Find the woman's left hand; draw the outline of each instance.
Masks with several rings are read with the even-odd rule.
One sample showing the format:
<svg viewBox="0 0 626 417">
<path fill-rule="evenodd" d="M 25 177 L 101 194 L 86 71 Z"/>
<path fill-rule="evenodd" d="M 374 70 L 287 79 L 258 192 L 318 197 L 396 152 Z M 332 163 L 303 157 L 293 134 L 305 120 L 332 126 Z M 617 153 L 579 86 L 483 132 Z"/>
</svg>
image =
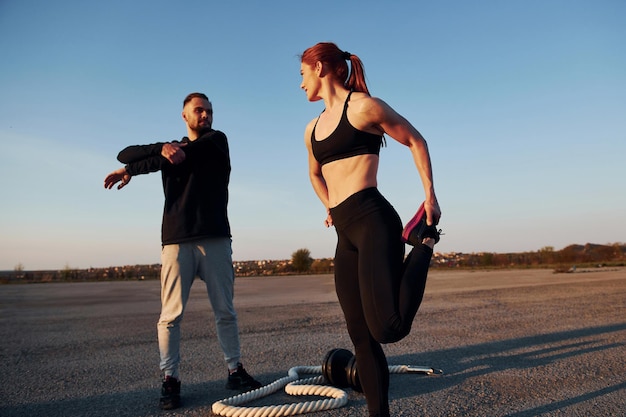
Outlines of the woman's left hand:
<svg viewBox="0 0 626 417">
<path fill-rule="evenodd" d="M 438 203 L 436 198 L 433 200 L 426 200 L 424 204 L 424 208 L 426 212 L 427 218 L 427 225 L 438 225 L 441 215 L 441 210 Z"/>
</svg>

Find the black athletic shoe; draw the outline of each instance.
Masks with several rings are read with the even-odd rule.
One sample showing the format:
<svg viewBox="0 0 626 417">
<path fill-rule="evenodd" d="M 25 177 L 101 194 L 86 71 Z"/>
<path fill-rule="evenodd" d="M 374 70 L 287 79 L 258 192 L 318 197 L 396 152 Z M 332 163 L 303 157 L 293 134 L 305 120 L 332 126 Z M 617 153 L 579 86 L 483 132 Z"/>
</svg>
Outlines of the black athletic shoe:
<svg viewBox="0 0 626 417">
<path fill-rule="evenodd" d="M 424 207 L 424 203 L 422 203 L 414 216 L 407 224 L 403 230 L 402 235 L 402 241 L 412 246 L 416 246 L 422 243 L 423 239 L 428 238 L 433 238 L 437 244 L 440 240 L 441 230 L 437 229 L 435 225 L 427 225 L 426 219 L 426 215 Z"/>
<path fill-rule="evenodd" d="M 256 389 L 261 387 L 263 385 L 254 379 L 251 375 L 249 375 L 243 367 L 241 363 L 239 363 L 236 371 L 232 373 L 229 373 L 228 378 L 226 385 L 226 389 L 232 390 L 247 391 Z"/>
<path fill-rule="evenodd" d="M 160 400 L 159 405 L 162 410 L 170 410 L 178 408 L 181 404 L 180 397 L 180 390 L 181 382 L 177 379 L 167 375 L 163 381 Z"/>
</svg>

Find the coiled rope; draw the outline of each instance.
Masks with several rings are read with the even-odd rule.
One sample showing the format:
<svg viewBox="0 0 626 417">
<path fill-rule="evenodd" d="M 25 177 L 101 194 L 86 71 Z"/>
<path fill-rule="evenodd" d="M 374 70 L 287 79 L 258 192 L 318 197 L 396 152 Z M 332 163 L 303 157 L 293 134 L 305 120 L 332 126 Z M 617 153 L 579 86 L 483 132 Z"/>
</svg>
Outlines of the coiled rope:
<svg viewBox="0 0 626 417">
<path fill-rule="evenodd" d="M 212 406 L 213 415 L 232 417 L 274 417 L 289 416 L 339 408 L 347 404 L 349 395 L 342 389 L 328 385 L 323 385 L 326 379 L 321 375 L 300 380 L 300 374 L 322 374 L 322 366 L 295 366 L 288 371 L 288 375 L 260 388 L 215 402 Z M 290 395 L 309 395 L 322 396 L 328 398 L 318 400 L 275 405 L 252 407 L 241 407 L 245 403 L 262 398 L 278 391 L 285 386 L 285 392 Z M 404 365 L 389 366 L 389 373 L 420 373 L 428 375 L 443 373 L 439 370 Z"/>
</svg>

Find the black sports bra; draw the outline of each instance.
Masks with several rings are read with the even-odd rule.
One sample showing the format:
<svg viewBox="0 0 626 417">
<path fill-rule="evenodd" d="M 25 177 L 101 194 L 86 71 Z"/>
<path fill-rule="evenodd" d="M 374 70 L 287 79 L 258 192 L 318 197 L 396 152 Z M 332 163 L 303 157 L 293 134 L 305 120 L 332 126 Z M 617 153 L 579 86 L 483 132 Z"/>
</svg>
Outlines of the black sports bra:
<svg viewBox="0 0 626 417">
<path fill-rule="evenodd" d="M 316 122 L 311 135 L 312 152 L 315 158 L 321 165 L 341 159 L 364 154 L 372 154 L 379 155 L 381 145 L 383 141 L 383 136 L 359 130 L 352 126 L 348 120 L 347 115 L 348 102 L 352 93 L 352 90 L 347 96 L 340 122 L 333 132 L 327 138 L 320 141 L 315 139 L 315 132 Z"/>
</svg>

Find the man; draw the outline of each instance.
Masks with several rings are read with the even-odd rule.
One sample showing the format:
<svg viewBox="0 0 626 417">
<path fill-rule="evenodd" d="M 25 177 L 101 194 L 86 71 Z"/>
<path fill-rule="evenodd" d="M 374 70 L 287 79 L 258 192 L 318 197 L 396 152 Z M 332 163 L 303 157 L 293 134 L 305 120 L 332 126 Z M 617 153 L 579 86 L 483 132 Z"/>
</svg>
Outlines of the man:
<svg viewBox="0 0 626 417">
<path fill-rule="evenodd" d="M 173 409 L 180 406 L 180 384 L 179 367 L 180 325 L 193 281 L 197 274 L 205 283 L 215 317 L 218 338 L 229 370 L 226 388 L 243 391 L 258 388 L 262 385 L 246 372 L 240 361 L 240 349 L 237 316 L 233 306 L 234 284 L 230 227 L 227 214 L 228 188 L 231 167 L 227 139 L 224 133 L 212 129 L 213 113 L 212 104 L 203 93 L 191 93 L 184 99 L 182 117 L 187 127 L 187 135 L 180 142 L 160 143 L 127 147 L 119 153 L 118 160 L 127 165 L 111 173 L 104 180 L 105 188 L 110 189 L 119 181 L 118 190 L 126 186 L 134 175 L 161 171 L 165 198 L 162 228 L 161 312 L 157 327 L 163 380 L 160 402 L 161 409 Z"/>
</svg>

